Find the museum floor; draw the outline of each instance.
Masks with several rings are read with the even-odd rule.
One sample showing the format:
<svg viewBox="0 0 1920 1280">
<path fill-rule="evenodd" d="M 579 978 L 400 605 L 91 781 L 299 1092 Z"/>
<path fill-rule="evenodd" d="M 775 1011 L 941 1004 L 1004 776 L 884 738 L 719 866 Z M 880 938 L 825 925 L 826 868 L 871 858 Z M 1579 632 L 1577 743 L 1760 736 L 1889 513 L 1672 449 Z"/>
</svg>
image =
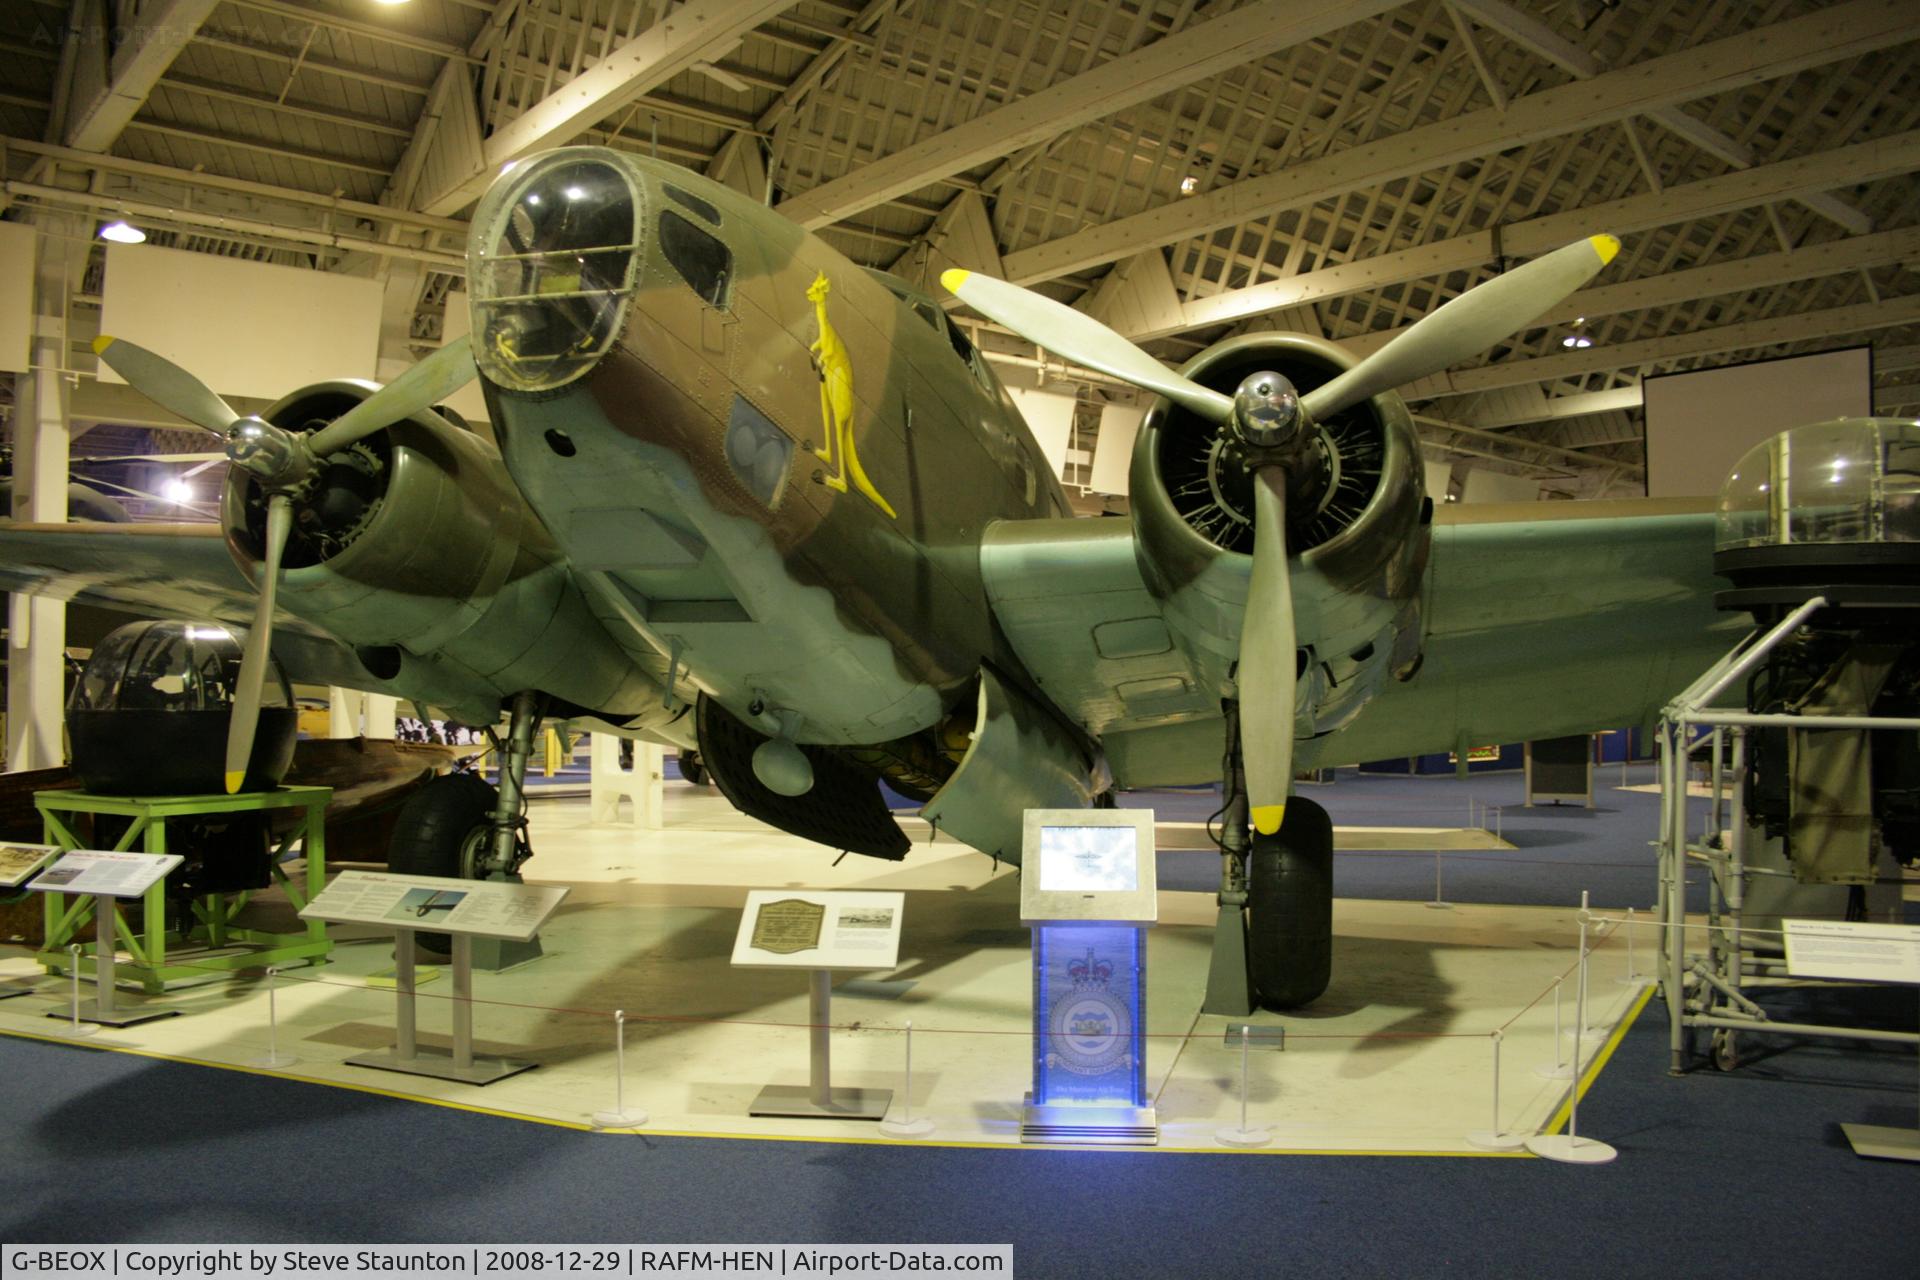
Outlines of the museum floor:
<svg viewBox="0 0 1920 1280">
<path fill-rule="evenodd" d="M 1683 1265 L 1712 1276 L 1766 1262 L 1786 1274 L 1843 1266 L 1860 1275 L 1905 1274 L 1916 1167 L 1856 1160 L 1837 1136 L 1838 1121 L 1912 1122 L 1913 1056 L 1899 1049 L 1785 1041 L 1736 1072 L 1667 1077 L 1661 1005 L 1582 1047 L 1605 1058 L 1583 1097 L 1580 1128 L 1620 1148 L 1615 1165 L 1582 1171 L 1527 1158 L 1466 1156 L 1465 1132 L 1488 1126 L 1492 1031 L 1503 1026 L 1503 1123 L 1511 1129 L 1555 1124 L 1568 1083 L 1536 1074 L 1555 1057 L 1552 988 L 1574 961 L 1574 897 L 1591 883 L 1601 916 L 1650 900 L 1653 797 L 1604 785 L 1594 810 L 1520 810 L 1517 777 L 1386 780 L 1347 777 L 1314 793 L 1347 829 L 1337 861 L 1338 968 L 1331 991 L 1308 1014 L 1258 1017 L 1288 1028 L 1286 1051 L 1251 1054 L 1250 1123 L 1273 1126 L 1274 1143 L 1249 1153 L 1222 1148 L 1215 1132 L 1237 1122 L 1237 1056 L 1223 1044 L 1221 1019 L 1198 1015 L 1212 856 L 1171 850 L 1162 856 L 1162 924 L 1151 933 L 1148 1076 L 1160 1106 L 1164 1145 L 1151 1152 L 1020 1148 L 1014 1129 L 1027 1069 L 1025 949 L 1008 870 L 938 842 L 895 867 L 794 848 L 676 783 L 667 836 L 588 825 L 583 801 L 543 801 L 534 809 L 541 875 L 577 885 L 535 963 L 476 979 L 481 1049 L 537 1060 L 540 1069 L 481 1090 L 343 1066 L 349 1055 L 391 1042 L 392 995 L 365 982 L 391 960 L 381 938 L 342 931 L 335 964 L 282 976 L 280 1047 L 301 1059 L 276 1071 L 234 1066 L 266 1050 L 266 995 L 259 981 L 210 984 L 164 997 L 189 1015 L 62 1044 L 63 981 L 34 979 L 41 993 L 0 1003 L 1 1237 L 10 1240 L 406 1240 L 1009 1241 L 1025 1275 L 1508 1273 L 1616 1274 Z M 905 1021 L 915 1022 L 913 1109 L 937 1124 L 927 1139 L 893 1140 L 858 1122 L 747 1121 L 746 1104 L 763 1084 L 806 1079 L 803 977 L 727 968 L 739 903 L 749 887 L 896 887 L 907 891 L 906 943 L 898 970 L 839 982 L 833 1008 L 835 1082 L 897 1088 Z M 1594 954 L 1598 1030 L 1635 1011 L 1643 988 L 1625 983 L 1625 938 L 1616 928 Z M 626 1104 L 652 1113 L 632 1132 L 587 1132 L 588 1113 L 612 1105 L 612 1010 L 629 1013 Z M 1206 795 L 1165 793 L 1150 798 L 1169 823 L 1205 818 Z M 447 1027 L 445 977 L 423 988 L 426 1039 Z M 0 976 L 29 976 L 24 951 L 0 947 Z M 1450 909 L 1430 909 L 1436 844 Z M 1878 1017 L 1910 1026 L 1911 1001 Z"/>
<path fill-rule="evenodd" d="M 368 1070 L 345 1059 L 392 1043 L 394 996 L 368 977 L 391 967 L 390 933 L 336 925 L 333 964 L 287 971 L 277 982 L 278 1045 L 298 1060 L 276 1070 L 290 1077 L 467 1105 L 532 1120 L 580 1125 L 614 1104 L 614 1011 L 627 1014 L 625 1105 L 649 1113 L 648 1133 L 877 1140 L 871 1121 L 750 1118 L 749 1104 L 765 1084 L 807 1082 L 808 1012 L 805 973 L 732 969 L 728 959 L 746 891 L 771 887 L 904 890 L 908 896 L 901 964 L 888 972 L 836 975 L 831 1043 L 834 1085 L 899 1090 L 908 1022 L 913 1023 L 913 1115 L 933 1121 L 932 1143 L 1017 1143 L 1022 1094 L 1030 1081 L 1030 964 L 1013 869 L 908 824 L 917 846 L 902 865 L 833 855 L 734 814 L 715 793 L 672 783 L 666 832 L 590 823 L 584 798 L 545 799 L 533 807 L 531 879 L 574 886 L 544 934 L 544 956 L 502 972 L 476 974 L 474 1019 L 480 1052 L 533 1060 L 541 1068 L 485 1087 Z M 1553 1125 L 1567 1082 L 1539 1072 L 1572 1062 L 1576 907 L 1449 905 L 1343 898 L 1336 904 L 1336 985 L 1309 1010 L 1285 1017 L 1286 1050 L 1249 1053 L 1248 1123 L 1272 1127 L 1271 1151 L 1474 1152 L 1466 1134 L 1491 1126 L 1493 1031 L 1503 1032 L 1502 1128 L 1528 1133 Z M 1215 903 L 1198 888 L 1165 888 L 1148 948 L 1147 1074 L 1161 1120 L 1160 1151 L 1221 1150 L 1218 1130 L 1239 1127 L 1238 1054 L 1223 1041 L 1228 1019 L 1200 1013 Z M 99 1044 L 197 1062 L 243 1067 L 269 1052 L 265 982 L 224 980 L 170 992 L 160 1002 L 185 1016 L 100 1033 Z M 1441 848 L 1491 859 L 1519 852 L 1486 829 L 1417 826 L 1402 822 L 1343 827 L 1338 844 L 1355 856 Z M 1624 933 L 1598 926 L 1583 1056 L 1589 1063 L 1643 988 L 1628 982 Z M 41 978 L 41 994 L 0 1004 L 0 1030 L 59 1037 L 66 983 Z M 444 975 L 420 988 L 422 1044 L 446 1043 L 452 983 Z M 1160 839 L 1170 850 L 1204 841 L 1198 826 L 1170 819 Z M 18 949 L 0 960 L 0 980 L 35 972 Z M 1218 859 L 1196 851 L 1205 885 Z M 1637 943 L 1644 970 L 1651 929 Z M 1430 885 L 1431 855 L 1417 858 Z"/>
</svg>

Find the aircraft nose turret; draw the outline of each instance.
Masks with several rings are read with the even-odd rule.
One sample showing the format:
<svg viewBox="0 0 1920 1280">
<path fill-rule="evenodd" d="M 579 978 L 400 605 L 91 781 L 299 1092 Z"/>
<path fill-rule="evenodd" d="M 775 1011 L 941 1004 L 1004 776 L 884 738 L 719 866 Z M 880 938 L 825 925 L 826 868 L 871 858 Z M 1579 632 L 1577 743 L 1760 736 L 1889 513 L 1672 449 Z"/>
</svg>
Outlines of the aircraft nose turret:
<svg viewBox="0 0 1920 1280">
<path fill-rule="evenodd" d="M 625 170 L 594 149 L 578 148 L 547 153 L 510 170 L 484 197 L 475 216 L 469 250 L 469 280 L 474 359 L 482 373 L 497 385 L 517 391 L 548 391 L 580 377 L 595 365 L 619 332 L 623 311 L 634 289 L 641 215 L 639 190 Z"/>
</svg>

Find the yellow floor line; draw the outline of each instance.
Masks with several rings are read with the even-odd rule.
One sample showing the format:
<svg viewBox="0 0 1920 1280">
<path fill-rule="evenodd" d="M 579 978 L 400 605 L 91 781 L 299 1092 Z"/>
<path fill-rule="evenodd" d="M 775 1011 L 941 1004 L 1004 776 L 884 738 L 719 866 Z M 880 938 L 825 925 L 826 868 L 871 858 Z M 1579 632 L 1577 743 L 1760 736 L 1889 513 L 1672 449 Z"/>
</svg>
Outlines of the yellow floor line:
<svg viewBox="0 0 1920 1280">
<path fill-rule="evenodd" d="M 1579 1084 L 1579 1098 L 1584 1099 L 1588 1090 L 1654 994 L 1654 987 L 1650 982 L 1617 1025 L 1602 1048 L 1585 1071 Z M 1558 1134 L 1566 1124 L 1571 1113 L 1573 1098 L 1572 1094 L 1564 1101 L 1544 1129 L 1543 1134 Z"/>
</svg>

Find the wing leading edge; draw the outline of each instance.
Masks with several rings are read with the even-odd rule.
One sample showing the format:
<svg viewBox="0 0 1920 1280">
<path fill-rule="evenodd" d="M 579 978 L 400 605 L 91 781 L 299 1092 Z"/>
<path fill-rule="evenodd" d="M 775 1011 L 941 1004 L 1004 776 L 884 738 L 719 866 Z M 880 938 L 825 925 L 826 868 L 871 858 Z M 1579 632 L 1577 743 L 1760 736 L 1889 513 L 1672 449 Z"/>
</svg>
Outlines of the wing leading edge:
<svg viewBox="0 0 1920 1280">
<path fill-rule="evenodd" d="M 1741 618 L 1714 610 L 1712 503 L 1703 501 L 1629 500 L 1443 508 L 1437 512 L 1425 589 L 1423 662 L 1412 680 L 1388 684 L 1344 729 L 1300 743 L 1300 768 L 1454 750 L 1461 743 L 1514 742 L 1645 723 L 1684 684 L 1732 646 L 1746 627 Z M 1141 636 L 1157 609 L 1133 566 L 1132 541 L 1121 521 L 997 525 L 987 539 L 988 580 L 997 615 L 1055 702 L 1101 736 L 1117 781 L 1129 787 L 1216 780 L 1225 729 L 1207 693 L 1194 685 L 1190 666 L 1164 643 L 1143 644 L 1119 662 L 1102 651 L 1107 636 Z M 1132 690 L 1160 692 L 1157 700 L 1123 696 Z"/>
<path fill-rule="evenodd" d="M 0 522 L 0 589 L 157 617 L 213 621 L 243 628 L 250 623 L 257 596 L 233 562 L 219 529 L 212 525 L 180 524 L 139 525 L 92 523 L 41 524 Z M 292 679 L 379 692 L 393 692 L 365 669 L 346 645 L 282 609 L 276 612 L 274 651 Z"/>
</svg>

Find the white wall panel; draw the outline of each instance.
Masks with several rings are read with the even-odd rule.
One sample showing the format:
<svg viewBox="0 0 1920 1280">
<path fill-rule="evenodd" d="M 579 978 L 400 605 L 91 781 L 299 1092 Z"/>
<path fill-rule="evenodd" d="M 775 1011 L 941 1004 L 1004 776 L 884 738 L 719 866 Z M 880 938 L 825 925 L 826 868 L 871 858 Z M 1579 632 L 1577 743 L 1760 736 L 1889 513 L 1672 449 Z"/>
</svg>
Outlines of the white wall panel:
<svg viewBox="0 0 1920 1280">
<path fill-rule="evenodd" d="M 1450 484 L 1453 463 L 1449 462 L 1423 461 L 1426 494 L 1437 504 L 1444 503 Z"/>
<path fill-rule="evenodd" d="M 1103 406 L 1090 477 L 1090 489 L 1100 493 L 1122 495 L 1128 493 L 1129 468 L 1135 442 L 1145 411 L 1137 407 L 1110 404 Z"/>
<path fill-rule="evenodd" d="M 1648 494 L 1655 497 L 1716 496 L 1733 466 L 1754 446 L 1785 429 L 1846 416 L 1865 416 L 1871 414 L 1872 378 L 1869 348 L 1857 348 L 1646 378 L 1642 383 L 1646 423 Z"/>
<path fill-rule="evenodd" d="M 1468 472 L 1464 482 L 1461 499 L 1462 503 L 1497 503 L 1530 502 L 1538 499 L 1540 490 L 1539 479 L 1475 468 Z"/>
<path fill-rule="evenodd" d="M 108 246 L 101 332 L 146 347 L 185 367 L 221 394 L 276 399 L 306 384 L 333 378 L 375 378 L 383 286 L 376 281 L 143 245 Z M 101 382 L 123 381 L 103 364 L 98 372 Z"/>
<path fill-rule="evenodd" d="M 1041 391 L 1009 388 L 1010 393 L 1057 477 L 1062 474 L 1072 429 L 1076 402 L 1074 398 Z"/>
<path fill-rule="evenodd" d="M 22 223 L 0 222 L 0 372 L 24 372 L 29 368 L 33 309 L 33 292 L 37 235 L 34 228 Z"/>
</svg>

